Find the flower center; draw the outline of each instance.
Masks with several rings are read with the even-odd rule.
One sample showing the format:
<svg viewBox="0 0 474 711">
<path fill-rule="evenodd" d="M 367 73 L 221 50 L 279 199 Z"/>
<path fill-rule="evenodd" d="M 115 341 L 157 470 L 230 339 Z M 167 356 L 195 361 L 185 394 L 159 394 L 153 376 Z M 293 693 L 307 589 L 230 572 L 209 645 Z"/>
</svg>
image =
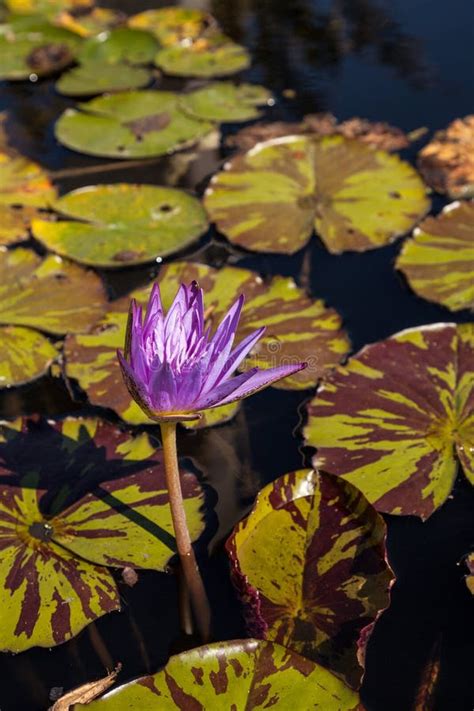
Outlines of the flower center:
<svg viewBox="0 0 474 711">
<path fill-rule="evenodd" d="M 46 522 L 42 522 L 38 521 L 33 523 L 29 526 L 28 533 L 34 538 L 43 542 L 47 542 L 50 541 L 53 534 L 53 528 L 50 524 Z"/>
</svg>

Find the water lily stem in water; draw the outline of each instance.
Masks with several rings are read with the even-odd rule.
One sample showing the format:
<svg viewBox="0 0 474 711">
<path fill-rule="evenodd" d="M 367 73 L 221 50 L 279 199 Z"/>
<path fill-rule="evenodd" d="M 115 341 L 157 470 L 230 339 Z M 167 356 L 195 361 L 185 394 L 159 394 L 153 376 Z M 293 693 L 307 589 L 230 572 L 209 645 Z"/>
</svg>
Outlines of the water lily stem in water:
<svg viewBox="0 0 474 711">
<path fill-rule="evenodd" d="M 164 456 L 165 469 L 171 512 L 178 552 L 181 564 L 184 579 L 188 588 L 197 626 L 203 642 L 209 641 L 210 633 L 210 609 L 208 599 L 195 557 L 187 524 L 183 501 L 178 464 L 176 441 L 176 423 L 172 422 L 160 423 Z"/>
</svg>

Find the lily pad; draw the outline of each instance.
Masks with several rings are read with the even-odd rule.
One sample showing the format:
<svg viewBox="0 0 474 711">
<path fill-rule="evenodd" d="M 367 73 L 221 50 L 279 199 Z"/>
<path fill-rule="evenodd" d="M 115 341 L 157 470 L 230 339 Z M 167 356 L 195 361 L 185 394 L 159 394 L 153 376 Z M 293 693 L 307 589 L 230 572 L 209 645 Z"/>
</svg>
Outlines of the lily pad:
<svg viewBox="0 0 474 711">
<path fill-rule="evenodd" d="M 237 526 L 227 543 L 227 549 L 233 566 L 232 573 L 236 586 L 246 605 L 249 633 L 278 643 L 330 669 L 354 688 L 360 686 L 363 669 L 361 661 L 373 625 L 383 609 L 388 606 L 393 575 L 386 561 L 385 541 L 386 529 L 383 520 L 355 487 L 335 477 L 310 470 L 301 470 L 282 476 L 261 491 L 249 516 Z"/>
<path fill-rule="evenodd" d="M 186 43 L 175 46 L 167 46 L 159 50 L 155 58 L 155 64 L 167 74 L 173 76 L 185 76 L 202 78 L 221 77 L 231 75 L 241 71 L 249 67 L 251 62 L 250 56 L 247 50 L 242 46 L 233 42 L 227 37 L 219 32 L 215 32 L 188 44 Z"/>
<path fill-rule="evenodd" d="M 428 300 L 441 304 L 454 311 L 466 308 L 474 309 L 474 203 L 465 202 L 448 205 L 439 216 L 426 218 L 415 231 L 412 238 L 405 242 L 397 262 L 397 268 L 403 272 L 415 293 Z"/>
<path fill-rule="evenodd" d="M 139 65 L 152 63 L 158 47 L 158 43 L 150 33 L 128 28 L 119 28 L 107 33 L 102 33 L 87 40 L 83 44 L 78 54 L 78 60 L 82 63 L 125 63 L 132 65 Z"/>
<path fill-rule="evenodd" d="M 63 10 L 84 11 L 93 5 L 93 0 L 5 0 L 5 4 L 10 12 L 21 15 L 36 15 L 53 16 Z"/>
<path fill-rule="evenodd" d="M 186 112 L 199 119 L 220 122 L 227 122 L 244 121 L 256 118 L 261 114 L 256 107 L 271 103 L 272 93 L 263 86 L 248 84 L 242 84 L 237 86 L 229 82 L 215 82 L 192 92 L 184 96 L 180 103 L 180 107 Z"/>
<path fill-rule="evenodd" d="M 128 20 L 128 26 L 135 29 L 146 30 L 153 34 L 163 46 L 172 46 L 194 40 L 201 36 L 211 29 L 216 26 L 215 20 L 208 14 L 198 9 L 174 7 L 165 7 L 145 11 L 131 16 Z"/>
<path fill-rule="evenodd" d="M 89 329 L 103 314 L 106 298 L 103 285 L 99 277 L 92 272 L 54 256 L 43 259 L 30 250 L 19 248 L 12 251 L 0 251 L 0 324 L 32 327 L 51 334 L 80 333 Z"/>
<path fill-rule="evenodd" d="M 4 612 L 0 635 L 0 648 L 5 651 L 19 652 L 34 646 L 49 647 L 67 641 L 92 621 L 109 612 L 120 609 L 120 595 L 109 567 L 134 566 L 163 571 L 176 550 L 161 455 L 155 452 L 147 435 L 131 436 L 98 419 L 71 419 L 53 424 L 45 420 L 24 420 L 20 428 L 3 425 L 0 432 L 0 544 L 2 551 L 0 567 L 0 603 Z M 202 492 L 193 475 L 182 475 L 186 509 L 193 539 L 202 533 Z M 69 488 L 80 485 L 82 478 L 90 491 L 60 512 L 50 513 L 52 484 L 63 501 Z"/>
<path fill-rule="evenodd" d="M 233 158 L 212 180 L 205 196 L 205 205 L 211 219 L 232 243 L 253 251 L 293 254 L 305 246 L 314 228 L 330 252 L 336 254 L 347 250 L 364 251 L 385 245 L 411 229 L 429 208 L 424 185 L 414 169 L 394 155 L 372 149 L 359 141 L 337 136 L 318 138 L 307 136 L 288 136 L 259 144 L 247 153 Z"/>
<path fill-rule="evenodd" d="M 11 205 L 45 207 L 56 198 L 57 193 L 45 171 L 38 164 L 18 155 L 9 155 L 0 151 L 0 205 Z"/>
<path fill-rule="evenodd" d="M 301 708 L 301 702 L 304 698 L 305 709 L 323 709 L 327 711 L 363 711 L 359 696 L 328 671 L 279 645 L 252 639 L 245 639 L 211 644 L 171 657 L 164 669 L 151 676 L 142 677 L 119 687 L 87 705 L 88 711 L 114 710 L 119 711 L 160 708 L 164 711 L 175 709 L 185 710 L 240 711 L 273 707 L 280 709 Z M 86 709 L 86 705 L 74 705 L 75 711 Z"/>
<path fill-rule="evenodd" d="M 41 217 L 42 213 L 34 207 L 23 207 L 19 206 L 15 207 L 2 204 L 0 195 L 0 245 L 11 245 L 28 239 L 28 232 L 31 222 L 34 217 Z"/>
<path fill-rule="evenodd" d="M 181 190 L 171 188 L 123 183 L 81 188 L 62 197 L 54 203 L 54 209 L 69 220 L 54 222 L 36 219 L 32 225 L 33 235 L 49 249 L 84 264 L 98 267 L 117 268 L 134 264 L 142 264 L 170 254 L 184 248 L 196 240 L 208 227 L 206 215 L 198 200 Z"/>
<path fill-rule="evenodd" d="M 466 584 L 470 592 L 474 595 L 474 553 L 470 553 L 466 559 L 466 565 L 468 569 L 468 574 L 465 579 L 466 579 Z"/>
<path fill-rule="evenodd" d="M 13 23 L 0 25 L 0 79 L 15 80 L 23 80 L 47 76 L 63 69 L 73 62 L 80 40 L 76 35 L 63 28 L 56 27 L 39 19 L 26 23 Z"/>
<path fill-rule="evenodd" d="M 86 38 L 96 36 L 122 25 L 126 22 L 126 16 L 120 9 L 97 7 L 90 7 L 88 11 L 80 12 L 70 11 L 66 10 L 58 14 L 55 19 L 55 23 L 82 37 Z"/>
<path fill-rule="evenodd" d="M 474 197 L 474 114 L 452 122 L 447 129 L 436 133 L 432 141 L 421 150 L 418 157 L 418 166 L 423 176 L 429 185 L 438 192 L 445 193 L 452 199 Z"/>
<path fill-rule="evenodd" d="M 306 443 L 318 449 L 312 463 L 356 485 L 374 505 L 377 510 L 396 515 L 414 515 L 426 519 L 445 502 L 450 494 L 456 477 L 459 460 L 468 479 L 474 484 L 474 324 L 457 325 L 448 323 L 430 325 L 403 331 L 385 340 L 366 347 L 326 379 L 308 407 L 308 423 L 305 429 Z"/>
<path fill-rule="evenodd" d="M 348 337 L 341 329 L 341 319 L 335 311 L 327 308 L 323 302 L 310 299 L 290 278 L 276 277 L 266 284 L 255 272 L 229 266 L 218 270 L 205 265 L 186 262 L 176 262 L 165 266 L 161 271 L 158 279 L 165 308 L 169 306 L 180 282 L 189 283 L 195 279 L 204 290 L 209 307 L 208 322 L 214 328 L 242 292 L 246 298 L 237 337 L 242 338 L 263 325 L 267 325 L 267 331 L 244 367 L 258 365 L 262 367 L 275 366 L 295 361 L 306 360 L 309 364 L 308 368 L 280 382 L 277 386 L 287 389 L 303 389 L 313 386 L 320 377 L 338 363 L 350 349 Z M 150 422 L 131 398 L 117 367 L 116 349 L 123 347 L 130 298 L 126 297 L 113 303 L 109 311 L 90 333 L 67 338 L 65 346 L 66 376 L 77 380 L 80 386 L 87 394 L 91 403 L 113 409 L 126 421 L 132 423 Z M 141 305 L 147 303 L 151 284 L 132 293 Z M 228 419 L 237 409 L 227 407 L 213 417 L 212 424 Z"/>
<path fill-rule="evenodd" d="M 43 335 L 31 329 L 13 326 L 0 326 L 0 388 L 16 386 L 35 380 L 45 374 L 53 362 L 59 355 L 57 348 Z"/>
<path fill-rule="evenodd" d="M 158 156 L 191 146 L 213 129 L 212 124 L 194 119 L 184 114 L 178 107 L 179 96 L 171 92 L 155 91 L 129 91 L 101 97 L 79 105 L 79 109 L 67 109 L 56 123 L 55 131 L 57 139 L 69 148 L 87 154 L 115 158 L 142 158 Z"/>
<path fill-rule="evenodd" d="M 106 62 L 89 62 L 72 69 L 64 74 L 56 83 L 55 87 L 58 92 L 67 96 L 86 96 L 108 92 L 116 92 L 131 89 L 137 89 L 147 86 L 151 80 L 151 74 L 146 68 L 134 67 L 123 64 L 113 64 Z"/>
</svg>

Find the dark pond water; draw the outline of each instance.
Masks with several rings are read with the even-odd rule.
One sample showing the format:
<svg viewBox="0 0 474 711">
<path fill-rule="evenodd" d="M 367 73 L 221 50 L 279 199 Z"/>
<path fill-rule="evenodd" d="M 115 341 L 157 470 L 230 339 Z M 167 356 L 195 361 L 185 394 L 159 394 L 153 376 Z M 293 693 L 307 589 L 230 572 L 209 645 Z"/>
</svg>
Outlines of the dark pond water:
<svg viewBox="0 0 474 711">
<path fill-rule="evenodd" d="M 268 113 L 271 119 L 299 120 L 304 113 L 329 110 L 342 119 L 356 115 L 389 122 L 407 130 L 426 125 L 432 131 L 471 111 L 474 82 L 471 59 L 474 42 L 474 8 L 471 0 L 332 0 L 232 0 L 220 0 L 209 5 L 228 33 L 249 47 L 256 61 L 244 78 L 266 84 L 279 96 L 286 88 L 296 91 L 296 99 L 280 99 Z M 436 642 L 441 644 L 441 673 L 435 711 L 471 711 L 474 705 L 472 662 L 473 603 L 463 582 L 464 568 L 456 565 L 472 546 L 474 493 L 460 478 L 450 500 L 426 524 L 410 518 L 388 518 L 390 559 L 398 577 L 390 608 L 381 618 L 370 641 L 362 696 L 369 711 L 410 711 L 421 670 Z M 264 483 L 309 461 L 310 452 L 302 450 L 299 432 L 309 394 L 270 390 L 248 400 L 235 422 L 196 434 L 181 434 L 181 453 L 190 457 L 219 494 L 220 527 L 213 557 L 203 564 L 216 617 L 216 636 L 223 640 L 244 635 L 239 608 L 229 582 L 226 561 L 218 543 L 247 508 L 256 490 Z M 132 589 L 122 586 L 124 612 L 104 617 L 72 641 L 52 651 L 37 649 L 16 656 L 0 657 L 0 711 L 39 711 L 48 707 L 51 687 L 69 688 L 103 675 L 104 665 L 119 661 L 124 664 L 123 680 L 159 668 L 180 642 L 174 578 L 151 573 L 141 574 L 141 583 Z M 232 250 L 212 232 L 201 241 L 198 255 L 212 264 L 234 263 L 269 274 L 290 274 L 341 313 L 356 349 L 409 326 L 439 321 L 468 321 L 468 313 L 453 314 L 416 297 L 392 268 L 399 244 L 364 254 L 329 255 L 316 239 L 294 257 L 248 255 Z M 0 84 L 0 108 L 9 108 L 15 145 L 54 172 L 67 168 L 97 165 L 101 161 L 76 155 L 55 144 L 52 123 L 69 102 L 55 94 L 51 81 L 35 84 Z M 119 170 L 57 179 L 63 192 L 90 182 L 138 181 L 175 184 L 201 191 L 209 174 L 216 170 L 224 156 L 217 151 L 208 152 L 186 170 L 179 158 L 165 159 L 146 168 L 123 167 Z M 79 411 L 60 381 L 53 378 L 0 396 L 0 416 L 37 411 L 52 414 Z M 147 277 L 150 270 L 136 269 L 106 278 L 111 296 L 124 293 Z M 105 3 L 133 12 L 161 4 L 155 1 Z M 445 204 L 436 197 L 433 208 L 437 211 Z M 405 154 L 413 160 L 418 145 Z"/>
</svg>

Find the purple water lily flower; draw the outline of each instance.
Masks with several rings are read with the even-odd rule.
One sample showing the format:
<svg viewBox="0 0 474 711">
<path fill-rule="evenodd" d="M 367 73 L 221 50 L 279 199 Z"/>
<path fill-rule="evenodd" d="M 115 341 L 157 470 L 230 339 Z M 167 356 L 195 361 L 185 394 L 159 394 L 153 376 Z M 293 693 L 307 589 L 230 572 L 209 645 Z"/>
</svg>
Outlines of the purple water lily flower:
<svg viewBox="0 0 474 711">
<path fill-rule="evenodd" d="M 132 299 L 128 321 L 124 353 L 117 351 L 125 382 L 131 395 L 149 417 L 158 421 L 173 421 L 197 419 L 200 411 L 225 405 L 246 397 L 263 388 L 306 367 L 306 362 L 260 370 L 256 367 L 238 375 L 233 374 L 266 330 L 262 327 L 249 335 L 233 348 L 235 336 L 244 300 L 242 295 L 232 306 L 214 333 L 205 326 L 203 292 L 194 281 L 190 286 L 181 286 L 167 314 L 163 310 L 158 284 L 153 286 L 144 320 L 141 308 Z"/>
</svg>

